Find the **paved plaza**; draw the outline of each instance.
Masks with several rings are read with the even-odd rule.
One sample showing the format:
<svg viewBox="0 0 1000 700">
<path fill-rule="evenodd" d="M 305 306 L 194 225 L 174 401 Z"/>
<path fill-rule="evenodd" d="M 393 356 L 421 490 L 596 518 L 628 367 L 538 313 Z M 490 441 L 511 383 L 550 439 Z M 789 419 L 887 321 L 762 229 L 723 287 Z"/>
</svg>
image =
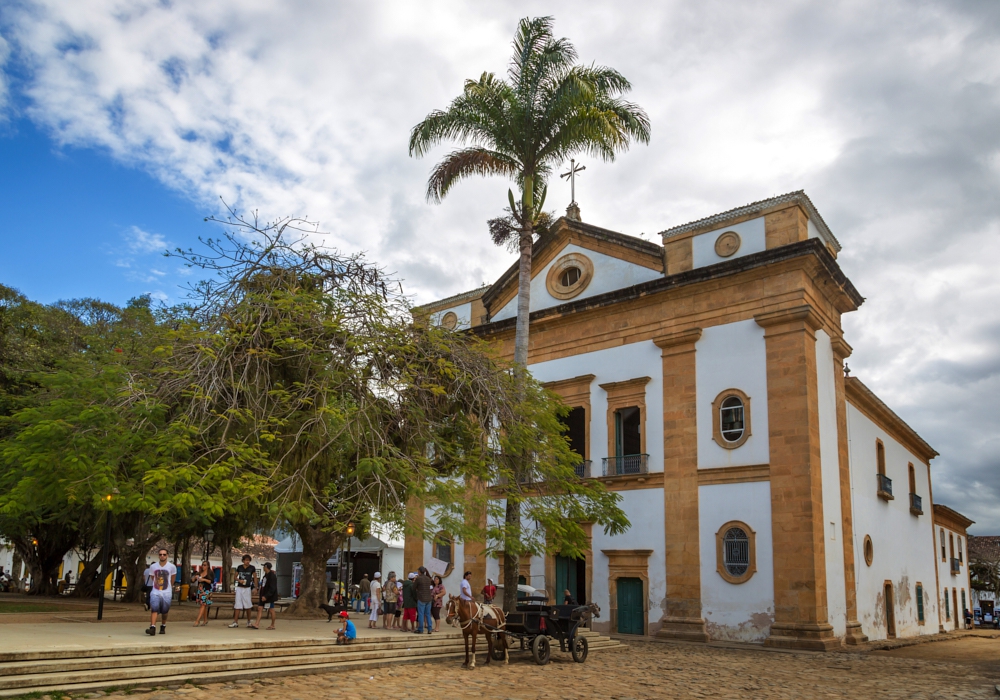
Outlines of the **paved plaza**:
<svg viewBox="0 0 1000 700">
<path fill-rule="evenodd" d="M 551 664 L 540 668 L 524 654 L 515 654 L 509 666 L 482 667 L 482 655 L 475 671 L 464 671 L 457 662 L 411 664 L 306 676 L 270 678 L 226 684 L 191 685 L 133 691 L 155 700 L 179 700 L 209 696 L 216 700 L 245 700 L 250 694 L 290 700 L 387 697 L 396 700 L 482 698 L 520 699 L 551 698 L 595 698 L 624 700 L 628 698 L 814 698 L 826 697 L 877 698 L 979 698 L 996 697 L 995 685 L 1000 682 L 1000 639 L 981 637 L 937 642 L 885 652 L 851 653 L 788 653 L 738 648 L 632 641 L 627 649 L 592 654 L 585 664 L 574 664 L 567 655 L 554 654 Z M 56 693 L 51 700 L 68 697 Z"/>
</svg>

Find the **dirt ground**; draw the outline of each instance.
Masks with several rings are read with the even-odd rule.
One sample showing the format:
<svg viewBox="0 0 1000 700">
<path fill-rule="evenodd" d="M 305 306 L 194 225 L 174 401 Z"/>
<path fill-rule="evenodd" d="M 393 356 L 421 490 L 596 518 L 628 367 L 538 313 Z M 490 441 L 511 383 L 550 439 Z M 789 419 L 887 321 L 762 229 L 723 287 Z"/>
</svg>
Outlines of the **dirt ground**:
<svg viewBox="0 0 1000 700">
<path fill-rule="evenodd" d="M 253 694 L 286 700 L 309 700 L 313 698 L 391 698 L 395 700 L 489 698 L 517 700 L 593 698 L 620 700 L 647 698 L 857 698 L 868 700 L 887 698 L 993 698 L 1000 674 L 970 660 L 964 649 L 974 649 L 977 656 L 1000 655 L 1000 639 L 931 643 L 883 653 L 788 653 L 682 644 L 634 642 L 626 650 L 594 652 L 584 664 L 574 664 L 567 654 L 555 653 L 549 666 L 536 666 L 527 654 L 513 654 L 510 665 L 482 666 L 482 655 L 475 671 L 462 670 L 458 661 L 355 670 L 319 675 L 261 679 L 257 681 L 138 690 L 132 692 L 151 693 L 148 700 L 183 700 L 186 696 L 230 700 L 245 700 Z M 58 693 L 49 700 L 65 700 Z"/>
</svg>

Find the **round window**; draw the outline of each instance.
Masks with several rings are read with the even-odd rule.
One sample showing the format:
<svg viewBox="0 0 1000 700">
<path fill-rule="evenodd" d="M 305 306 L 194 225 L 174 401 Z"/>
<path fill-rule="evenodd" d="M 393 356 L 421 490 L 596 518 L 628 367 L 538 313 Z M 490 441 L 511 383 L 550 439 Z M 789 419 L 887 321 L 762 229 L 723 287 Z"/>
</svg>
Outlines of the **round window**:
<svg viewBox="0 0 1000 700">
<path fill-rule="evenodd" d="M 744 431 L 744 406 L 742 401 L 739 397 L 733 396 L 729 396 L 722 402 L 720 410 L 720 417 L 721 421 L 720 430 L 723 439 L 729 442 L 737 442 L 742 438 Z"/>
<path fill-rule="evenodd" d="M 869 535 L 865 535 L 863 547 L 865 561 L 867 566 L 871 566 L 873 561 L 873 546 L 872 541 Z"/>
<path fill-rule="evenodd" d="M 560 277 L 560 284 L 564 287 L 570 287 L 578 282 L 582 275 L 581 270 L 577 267 L 569 267 L 563 271 Z"/>
<path fill-rule="evenodd" d="M 447 312 L 441 319 L 440 324 L 441 326 L 450 330 L 454 330 L 456 328 L 458 321 L 457 315 L 453 312 Z"/>
<path fill-rule="evenodd" d="M 750 564 L 749 539 L 748 535 L 742 528 L 733 527 L 728 529 L 724 536 L 724 563 L 727 573 L 734 577 L 743 576 L 749 568 Z"/>
</svg>

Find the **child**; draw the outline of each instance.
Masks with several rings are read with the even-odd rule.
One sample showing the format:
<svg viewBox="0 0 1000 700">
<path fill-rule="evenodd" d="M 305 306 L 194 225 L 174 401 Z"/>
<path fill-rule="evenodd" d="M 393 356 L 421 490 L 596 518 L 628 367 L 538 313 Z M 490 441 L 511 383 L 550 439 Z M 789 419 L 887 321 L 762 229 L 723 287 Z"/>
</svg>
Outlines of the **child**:
<svg viewBox="0 0 1000 700">
<path fill-rule="evenodd" d="M 349 619 L 349 613 L 343 610 L 339 615 L 343 622 L 343 626 L 337 630 L 337 644 L 351 644 L 357 637 L 356 629 L 353 623 Z"/>
</svg>

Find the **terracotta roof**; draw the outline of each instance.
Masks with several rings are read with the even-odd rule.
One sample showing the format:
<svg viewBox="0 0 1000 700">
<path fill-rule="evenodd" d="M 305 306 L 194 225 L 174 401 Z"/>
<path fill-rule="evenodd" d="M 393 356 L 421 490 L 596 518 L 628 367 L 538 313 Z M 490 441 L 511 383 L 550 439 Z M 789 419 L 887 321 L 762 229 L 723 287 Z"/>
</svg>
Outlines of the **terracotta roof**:
<svg viewBox="0 0 1000 700">
<path fill-rule="evenodd" d="M 973 560 L 1000 561 L 1000 536 L 978 536 L 968 535 L 967 542 L 968 559 Z"/>
<path fill-rule="evenodd" d="M 695 229 L 716 224 L 723 225 L 728 221 L 735 218 L 756 213 L 781 204 L 795 203 L 804 208 L 810 219 L 819 231 L 821 235 L 831 243 L 836 251 L 841 251 L 841 245 L 803 190 L 799 190 L 755 202 L 723 212 L 664 230 L 660 234 L 664 239 L 682 234 Z"/>
</svg>

